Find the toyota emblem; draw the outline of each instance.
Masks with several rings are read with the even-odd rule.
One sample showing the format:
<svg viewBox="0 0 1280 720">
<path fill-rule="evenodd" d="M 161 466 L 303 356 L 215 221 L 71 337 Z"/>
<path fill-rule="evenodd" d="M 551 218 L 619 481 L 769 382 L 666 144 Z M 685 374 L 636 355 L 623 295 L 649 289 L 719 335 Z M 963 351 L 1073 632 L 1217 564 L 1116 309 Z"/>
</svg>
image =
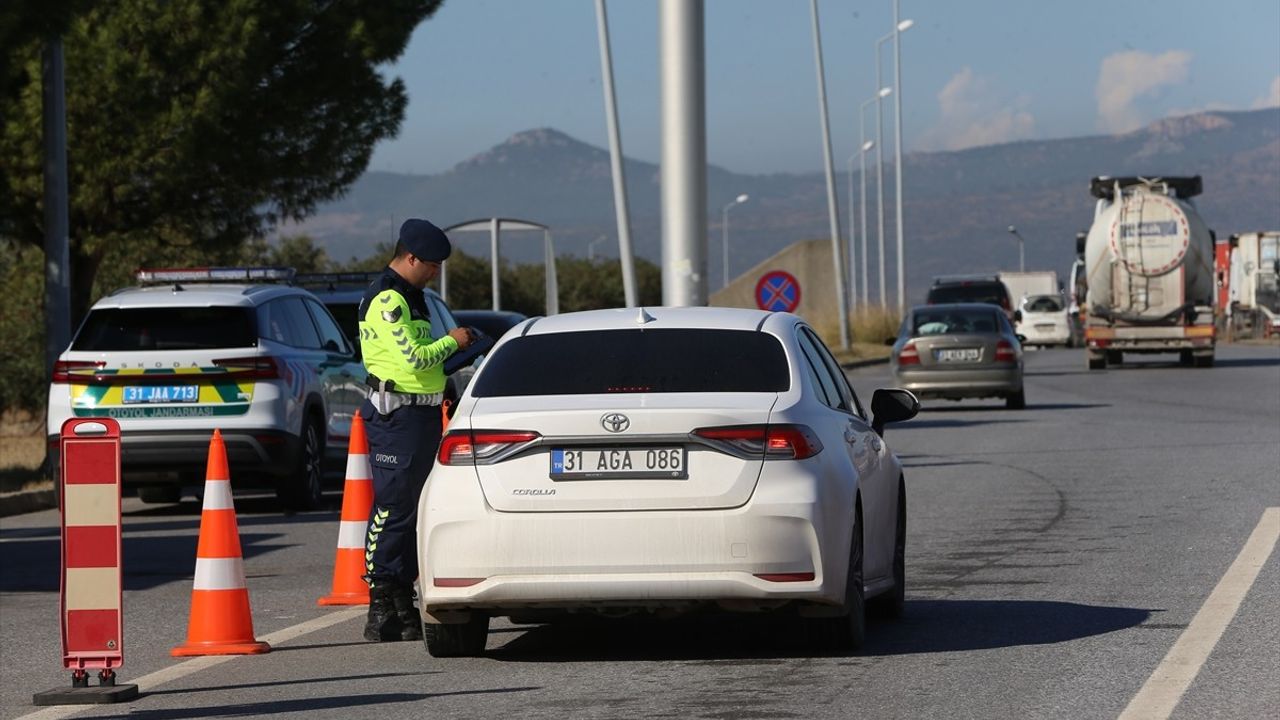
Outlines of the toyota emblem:
<svg viewBox="0 0 1280 720">
<path fill-rule="evenodd" d="M 602 427 L 609 432 L 618 433 L 625 431 L 629 428 L 630 422 L 626 415 L 618 413 L 610 413 L 603 416 L 601 420 Z"/>
</svg>

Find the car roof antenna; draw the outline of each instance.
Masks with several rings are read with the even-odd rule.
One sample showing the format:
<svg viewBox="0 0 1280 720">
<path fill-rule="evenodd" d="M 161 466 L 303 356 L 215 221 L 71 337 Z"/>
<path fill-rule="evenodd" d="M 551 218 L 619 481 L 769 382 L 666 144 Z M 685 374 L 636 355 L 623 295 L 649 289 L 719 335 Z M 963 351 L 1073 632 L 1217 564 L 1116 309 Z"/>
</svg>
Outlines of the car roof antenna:
<svg viewBox="0 0 1280 720">
<path fill-rule="evenodd" d="M 655 321 L 657 319 L 645 311 L 644 307 L 638 307 L 638 315 L 636 319 L 637 324 L 642 325 Z"/>
</svg>

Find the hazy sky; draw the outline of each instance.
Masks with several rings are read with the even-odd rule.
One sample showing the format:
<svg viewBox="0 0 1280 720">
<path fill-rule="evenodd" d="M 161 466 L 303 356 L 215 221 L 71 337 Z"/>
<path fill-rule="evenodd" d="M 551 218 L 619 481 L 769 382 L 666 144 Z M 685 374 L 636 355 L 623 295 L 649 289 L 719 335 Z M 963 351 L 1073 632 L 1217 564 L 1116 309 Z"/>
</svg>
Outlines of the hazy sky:
<svg viewBox="0 0 1280 720">
<path fill-rule="evenodd" d="M 902 0 L 902 17 L 916 22 L 902 37 L 904 140 L 906 150 L 953 149 L 1001 142 L 1128 131 L 1163 116 L 1209 109 L 1245 109 L 1280 105 L 1280 2 L 1273 0 Z M 416 173 L 437 173 L 524 130 L 548 125 L 603 148 L 607 145 L 594 0 L 447 0 L 437 14 L 419 27 L 401 61 L 387 70 L 405 80 L 411 99 L 399 137 L 377 148 L 371 168 Z M 708 161 L 737 172 L 804 172 L 822 168 L 809 0 L 705 0 Z M 836 166 L 838 171 L 858 145 L 857 107 L 875 91 L 875 44 L 892 26 L 892 1 L 819 0 Z M 608 9 L 624 152 L 629 156 L 654 162 L 660 155 L 657 0 L 609 0 Z M 883 84 L 892 84 L 892 41 L 882 44 Z M 892 102 L 884 107 L 885 149 L 892 148 Z M 875 135 L 875 113 L 870 108 L 866 116 L 868 137 Z"/>
</svg>

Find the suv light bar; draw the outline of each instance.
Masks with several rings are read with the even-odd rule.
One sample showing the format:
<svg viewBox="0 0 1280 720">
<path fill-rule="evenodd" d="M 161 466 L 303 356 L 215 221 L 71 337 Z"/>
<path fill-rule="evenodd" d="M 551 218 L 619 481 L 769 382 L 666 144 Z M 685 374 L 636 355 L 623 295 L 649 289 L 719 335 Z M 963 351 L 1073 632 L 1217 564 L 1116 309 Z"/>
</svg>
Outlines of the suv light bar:
<svg viewBox="0 0 1280 720">
<path fill-rule="evenodd" d="M 164 284 L 182 282 L 289 282 L 294 278 L 295 272 L 293 268 L 278 266 L 276 267 L 206 267 L 184 268 L 142 268 L 137 271 L 136 278 L 140 284 Z"/>
</svg>

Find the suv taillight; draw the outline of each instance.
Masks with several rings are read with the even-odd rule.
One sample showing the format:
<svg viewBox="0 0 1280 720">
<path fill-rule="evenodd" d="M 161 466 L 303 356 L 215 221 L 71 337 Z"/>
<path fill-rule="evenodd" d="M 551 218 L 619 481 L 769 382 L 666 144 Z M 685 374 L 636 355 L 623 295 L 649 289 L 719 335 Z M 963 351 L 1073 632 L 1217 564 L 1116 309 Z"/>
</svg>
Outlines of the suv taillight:
<svg viewBox="0 0 1280 720">
<path fill-rule="evenodd" d="M 224 368 L 230 377 L 236 379 L 269 380 L 281 378 L 280 362 L 277 358 L 270 356 L 252 356 L 239 358 L 217 359 L 212 360 L 213 365 Z"/>
<path fill-rule="evenodd" d="M 541 437 L 538 433 L 530 431 L 457 430 L 448 432 L 442 439 L 439 448 L 437 460 L 441 465 L 484 464 L 492 462 L 507 451 L 534 441 Z"/>
<path fill-rule="evenodd" d="M 914 344 L 914 341 L 909 341 L 902 348 L 898 356 L 898 364 L 900 367 L 906 365 L 919 365 L 920 361 L 918 351 Z"/>
<path fill-rule="evenodd" d="M 1009 341 L 1001 339 L 997 343 L 995 353 L 995 362 L 1016 362 L 1016 353 L 1012 345 Z"/>
<path fill-rule="evenodd" d="M 754 459 L 806 459 L 819 453 L 824 448 L 815 433 L 807 426 L 795 424 L 754 425 L 702 428 L 695 430 L 693 435 L 711 441 L 722 450 L 739 457 Z"/>
<path fill-rule="evenodd" d="M 53 368 L 51 378 L 51 383 L 68 383 L 72 382 L 72 371 L 86 369 L 97 369 L 105 366 L 105 361 L 77 361 L 57 360 Z M 87 380 L 91 378 L 83 378 Z"/>
</svg>

